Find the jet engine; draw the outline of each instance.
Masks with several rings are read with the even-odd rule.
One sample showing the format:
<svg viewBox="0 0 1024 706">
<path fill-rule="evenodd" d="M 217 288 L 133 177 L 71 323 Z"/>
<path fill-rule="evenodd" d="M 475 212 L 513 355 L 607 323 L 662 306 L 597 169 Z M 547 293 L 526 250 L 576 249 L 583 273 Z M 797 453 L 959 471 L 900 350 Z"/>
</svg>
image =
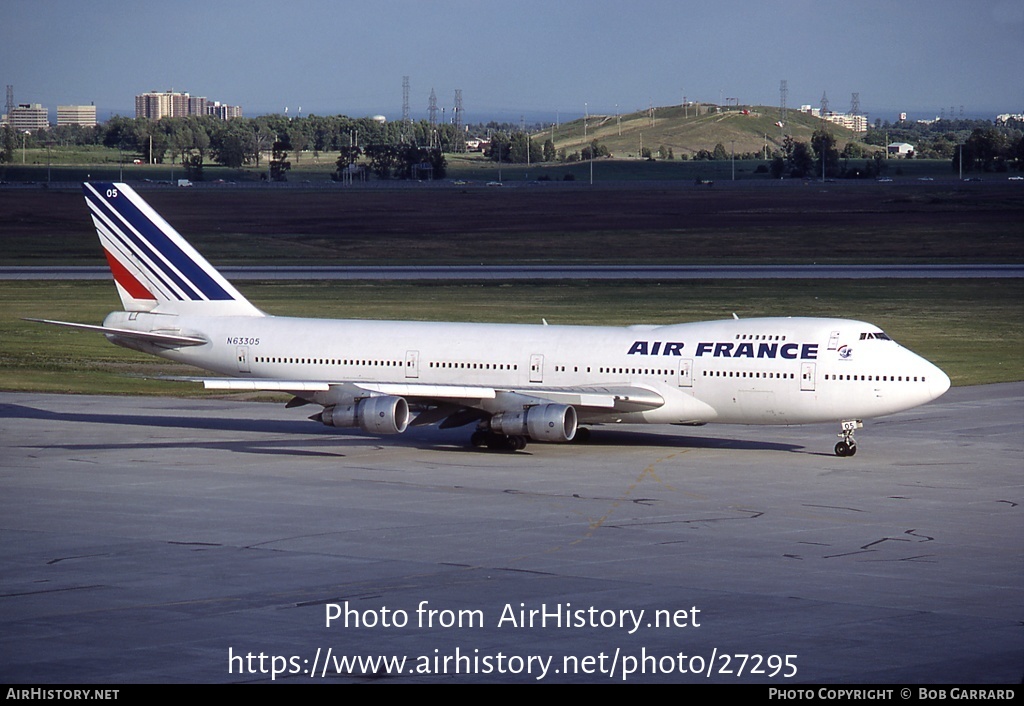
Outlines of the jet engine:
<svg viewBox="0 0 1024 706">
<path fill-rule="evenodd" d="M 492 431 L 510 436 L 527 436 L 537 441 L 564 442 L 571 441 L 575 435 L 578 421 L 575 409 L 570 405 L 547 404 L 528 407 L 521 410 L 502 412 L 491 417 L 490 426 Z"/>
<path fill-rule="evenodd" d="M 392 396 L 376 396 L 357 400 L 352 405 L 328 405 L 317 418 L 325 425 L 342 428 L 359 426 L 365 432 L 384 435 L 397 434 L 405 431 L 409 423 L 410 415 L 408 403 L 404 398 Z"/>
</svg>

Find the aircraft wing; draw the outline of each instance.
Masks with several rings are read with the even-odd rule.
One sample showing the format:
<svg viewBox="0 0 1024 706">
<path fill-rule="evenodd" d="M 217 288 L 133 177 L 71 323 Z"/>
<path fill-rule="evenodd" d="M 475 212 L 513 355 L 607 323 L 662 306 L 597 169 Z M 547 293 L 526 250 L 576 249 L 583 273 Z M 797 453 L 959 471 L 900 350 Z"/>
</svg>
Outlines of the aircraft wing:
<svg viewBox="0 0 1024 706">
<path fill-rule="evenodd" d="M 464 406 L 474 406 L 485 401 L 507 396 L 525 405 L 531 400 L 626 413 L 655 409 L 664 404 L 664 398 L 654 390 L 636 386 L 584 387 L 528 387 L 511 389 L 482 386 L 442 385 L 422 383 L 386 383 L 226 378 L 202 378 L 195 381 L 203 383 L 205 388 L 214 390 L 275 391 L 296 393 L 336 391 L 350 397 L 367 396 L 363 393 L 402 397 L 414 404 L 458 403 Z"/>
</svg>

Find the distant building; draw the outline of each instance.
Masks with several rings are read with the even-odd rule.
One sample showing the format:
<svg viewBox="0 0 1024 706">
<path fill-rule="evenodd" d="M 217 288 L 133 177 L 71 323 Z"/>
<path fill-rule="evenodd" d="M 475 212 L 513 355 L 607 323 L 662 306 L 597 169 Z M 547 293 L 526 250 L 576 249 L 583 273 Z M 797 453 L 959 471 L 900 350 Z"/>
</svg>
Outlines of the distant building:
<svg viewBox="0 0 1024 706">
<path fill-rule="evenodd" d="M 221 104 L 218 100 L 206 105 L 205 114 L 213 116 L 223 120 L 242 117 L 242 110 L 241 106 L 233 106 Z"/>
<path fill-rule="evenodd" d="M 206 97 L 199 97 L 189 96 L 188 101 L 188 115 L 207 115 L 206 107 L 207 108 L 208 101 Z"/>
<path fill-rule="evenodd" d="M 241 116 L 242 110 L 240 106 L 223 106 L 217 101 L 210 102 L 206 97 L 192 96 L 188 93 L 170 91 L 162 92 L 153 91 L 135 96 L 136 118 L 147 118 L 153 120 L 159 120 L 165 117 L 184 117 L 192 115 L 213 115 L 227 119 Z"/>
<path fill-rule="evenodd" d="M 9 114 L 5 116 L 4 123 L 9 125 L 17 131 L 23 131 L 27 130 L 31 131 L 49 128 L 48 110 L 40 104 L 19 104 L 17 107 L 13 108 Z"/>
<path fill-rule="evenodd" d="M 868 128 L 868 120 L 866 116 L 849 114 L 841 114 L 830 112 L 822 115 L 819 108 L 816 108 L 809 105 L 803 105 L 800 110 L 814 117 L 818 117 L 850 130 L 857 132 L 866 132 Z"/>
<path fill-rule="evenodd" d="M 57 110 L 57 126 L 71 125 L 90 126 L 95 126 L 97 123 L 96 105 L 58 105 Z"/>
<path fill-rule="evenodd" d="M 825 120 L 855 132 L 866 132 L 868 128 L 867 117 L 862 115 L 842 114 L 829 112 L 824 115 L 816 116 Z M 816 108 L 815 112 L 821 113 Z"/>
<path fill-rule="evenodd" d="M 844 114 L 830 114 L 824 116 L 824 119 L 856 132 L 867 132 L 868 126 L 867 117 L 862 115 Z"/>
<path fill-rule="evenodd" d="M 889 155 L 901 157 L 911 157 L 914 155 L 915 149 L 914 145 L 908 143 L 899 143 L 890 143 L 887 148 Z"/>
<path fill-rule="evenodd" d="M 136 118 L 147 118 L 153 120 L 158 120 L 165 117 L 183 117 L 189 115 L 189 93 L 176 93 L 171 91 L 163 92 L 154 91 L 135 96 L 135 108 Z"/>
</svg>

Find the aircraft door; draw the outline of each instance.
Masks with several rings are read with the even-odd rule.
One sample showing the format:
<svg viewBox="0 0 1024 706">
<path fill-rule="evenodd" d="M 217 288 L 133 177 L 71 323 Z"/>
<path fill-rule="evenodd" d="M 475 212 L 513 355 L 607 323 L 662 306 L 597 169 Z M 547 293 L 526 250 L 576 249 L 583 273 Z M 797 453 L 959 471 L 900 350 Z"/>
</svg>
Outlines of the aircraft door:
<svg viewBox="0 0 1024 706">
<path fill-rule="evenodd" d="M 543 382 L 543 374 L 544 356 L 540 354 L 533 354 L 530 358 L 530 382 L 540 383 Z"/>
<path fill-rule="evenodd" d="M 250 373 L 249 358 L 249 351 L 248 346 L 236 346 L 236 358 L 239 372 L 246 373 Z"/>
<path fill-rule="evenodd" d="M 692 387 L 693 383 L 692 376 L 692 371 L 693 363 L 692 359 L 680 359 L 678 385 L 680 387 Z"/>
<path fill-rule="evenodd" d="M 801 391 L 815 391 L 815 363 L 810 363 L 806 362 L 801 364 Z"/>
<path fill-rule="evenodd" d="M 405 359 L 405 377 L 408 379 L 415 379 L 419 377 L 418 372 L 418 364 L 419 356 L 418 351 L 407 351 Z"/>
</svg>

